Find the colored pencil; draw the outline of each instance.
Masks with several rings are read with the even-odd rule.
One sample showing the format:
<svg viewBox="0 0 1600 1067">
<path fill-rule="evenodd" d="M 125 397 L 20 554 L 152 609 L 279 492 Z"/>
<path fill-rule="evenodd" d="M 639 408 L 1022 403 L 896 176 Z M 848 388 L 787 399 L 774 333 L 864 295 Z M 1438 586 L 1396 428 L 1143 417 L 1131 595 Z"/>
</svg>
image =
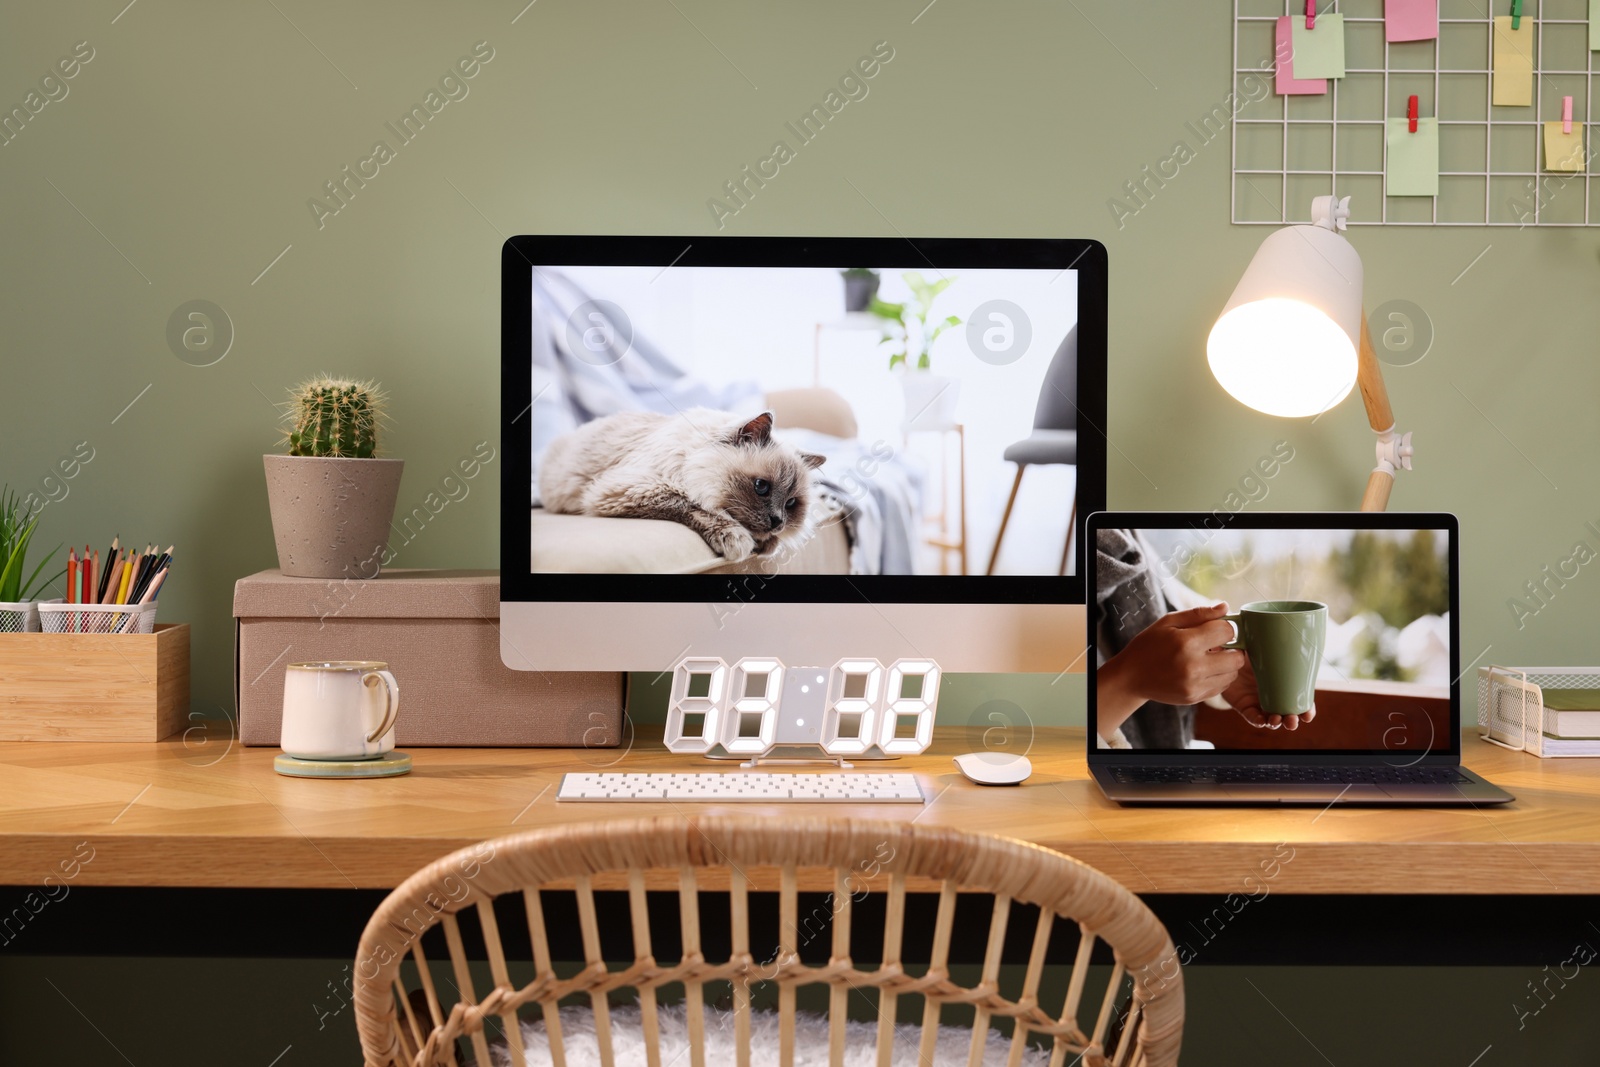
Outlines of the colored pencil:
<svg viewBox="0 0 1600 1067">
<path fill-rule="evenodd" d="M 118 593 L 113 603 L 121 605 L 126 603 L 129 583 L 134 563 L 131 559 L 124 562 L 118 588 Z"/>
<path fill-rule="evenodd" d="M 130 563 L 125 554 L 119 565 L 117 574 L 113 578 L 111 589 L 108 594 L 107 603 L 114 605 L 120 603 L 121 592 L 127 580 Z"/>
<path fill-rule="evenodd" d="M 138 594 L 148 580 L 156 557 L 152 550 L 154 546 L 148 546 L 141 558 L 141 565 L 130 587 L 130 594 L 129 598 L 131 603 L 137 603 Z"/>
<path fill-rule="evenodd" d="M 141 577 L 134 584 L 130 592 L 130 600 L 139 604 L 144 593 L 149 587 L 155 576 L 167 562 L 169 556 L 163 553 L 149 558 L 149 563 Z"/>
<path fill-rule="evenodd" d="M 149 557 L 149 563 L 138 590 L 139 596 L 143 593 L 156 573 L 166 561 L 166 554 L 161 552 L 156 545 L 152 545 Z"/>
<path fill-rule="evenodd" d="M 96 603 L 102 604 L 107 603 L 110 593 L 114 592 L 115 581 L 120 565 L 119 550 L 114 547 L 108 551 L 105 564 L 102 571 Z"/>
<path fill-rule="evenodd" d="M 122 569 L 129 565 L 123 556 L 122 549 L 117 549 L 117 556 L 110 566 L 110 576 L 106 580 L 106 594 L 101 599 L 101 603 L 117 603 L 117 587 L 122 584 Z"/>
<path fill-rule="evenodd" d="M 82 602 L 86 604 L 93 604 L 93 594 L 99 559 L 98 552 L 94 550 L 91 557 L 91 546 L 86 546 L 85 554 L 86 562 L 82 578 Z"/>
<path fill-rule="evenodd" d="M 170 570 L 170 564 L 156 573 L 148 588 L 137 603 L 146 604 L 155 600 L 159 590 Z"/>
<path fill-rule="evenodd" d="M 110 579 L 117 561 L 120 544 L 120 537 L 114 537 L 113 542 L 105 556 L 105 565 L 101 572 L 95 599 L 95 603 L 104 603 Z"/>
<path fill-rule="evenodd" d="M 75 549 L 69 549 L 66 603 L 76 603 L 77 579 L 77 572 L 78 568 Z"/>
</svg>

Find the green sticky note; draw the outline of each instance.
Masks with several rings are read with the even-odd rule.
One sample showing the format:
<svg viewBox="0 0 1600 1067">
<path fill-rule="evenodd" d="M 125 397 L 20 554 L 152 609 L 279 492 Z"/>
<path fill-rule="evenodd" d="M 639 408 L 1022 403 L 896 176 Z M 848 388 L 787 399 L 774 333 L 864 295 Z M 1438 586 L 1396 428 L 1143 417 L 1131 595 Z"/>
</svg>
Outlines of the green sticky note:
<svg viewBox="0 0 1600 1067">
<path fill-rule="evenodd" d="M 1411 133 L 1408 118 L 1389 117 L 1387 121 L 1387 148 L 1385 191 L 1387 196 L 1437 196 L 1439 185 L 1439 148 L 1437 118 L 1419 118 L 1417 132 Z"/>
<path fill-rule="evenodd" d="M 1600 50 L 1600 0 L 1590 0 L 1589 17 L 1589 45 L 1591 50 Z"/>
<path fill-rule="evenodd" d="M 1343 16 L 1339 14 L 1318 15 L 1313 29 L 1307 30 L 1304 16 L 1295 17 L 1292 22 L 1292 74 L 1295 79 L 1341 78 L 1345 77 L 1345 37 Z"/>
</svg>

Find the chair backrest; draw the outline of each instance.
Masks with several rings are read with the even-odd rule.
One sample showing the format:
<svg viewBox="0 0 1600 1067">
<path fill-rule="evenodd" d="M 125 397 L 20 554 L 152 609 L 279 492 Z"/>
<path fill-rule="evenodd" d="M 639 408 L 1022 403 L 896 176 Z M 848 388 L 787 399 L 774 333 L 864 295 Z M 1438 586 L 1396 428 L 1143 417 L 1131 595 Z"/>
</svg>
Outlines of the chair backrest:
<svg viewBox="0 0 1600 1067">
<path fill-rule="evenodd" d="M 945 1005 L 971 1005 L 971 1064 L 979 1064 L 991 1021 L 1004 1016 L 1015 1021 L 1010 1063 L 1017 1063 L 1030 1033 L 1050 1042 L 1052 1067 L 1072 1062 L 1159 1067 L 1177 1063 L 1183 1021 L 1183 985 L 1174 946 L 1163 925 L 1137 897 L 1105 875 L 1060 853 L 1019 841 L 903 822 L 739 817 L 668 817 L 575 824 L 488 841 L 441 858 L 405 881 L 378 908 L 363 934 L 355 966 L 354 1005 L 366 1066 L 455 1064 L 458 1039 L 470 1040 L 477 1065 L 490 1064 L 485 1023 L 498 1020 L 514 1065 L 526 1062 L 517 1012 L 539 1005 L 554 1064 L 566 1062 L 557 1003 L 572 995 L 589 996 L 602 1063 L 613 1064 L 609 993 L 636 990 L 646 1047 L 657 1044 L 657 990 L 682 986 L 694 1067 L 704 1067 L 705 994 L 732 988 L 739 1067 L 749 1066 L 752 986 L 765 995 L 777 987 L 782 1065 L 793 1064 L 797 987 L 828 986 L 830 1063 L 842 1063 L 849 997 L 866 997 L 877 1011 L 876 1063 L 889 1065 L 901 999 L 922 1002 L 921 1063 L 929 1062 Z M 949 959 L 958 892 L 993 896 L 981 971 L 969 985 L 954 980 Z M 1046 997 L 1040 992 L 1047 952 L 1057 921 L 1075 925 L 1080 939 L 1066 988 Z M 631 926 L 631 963 L 607 966 L 606 941 L 616 961 L 622 929 L 601 925 L 596 892 L 625 890 Z M 513 983 L 499 925 L 525 911 L 533 965 L 531 981 Z M 1087 1032 L 1079 1019 L 1096 939 L 1108 945 L 1115 961 Z M 937 894 L 928 968 L 901 965 L 906 938 L 925 939 L 927 921 L 915 919 L 918 892 Z M 453 970 L 454 1003 L 439 994 L 422 941 L 440 926 Z M 1000 973 L 1008 920 L 1034 921 L 1025 971 Z M 861 970 L 851 961 L 852 915 L 880 892 L 883 918 L 857 924 L 856 947 L 868 938 L 880 965 Z M 476 993 L 462 930 L 483 943 L 494 988 Z M 751 900 L 777 890 L 776 951 L 767 949 Z M 582 967 L 561 967 L 552 957 L 552 928 L 581 942 Z M 676 891 L 677 908 L 651 907 L 646 891 Z M 657 962 L 651 945 L 678 956 L 677 962 Z M 802 954 L 818 958 L 829 945 L 827 964 L 803 963 Z M 503 902 L 497 922 L 494 900 L 514 893 L 522 899 Z M 707 960 L 707 942 L 730 948 Z"/>
<path fill-rule="evenodd" d="M 1035 429 L 1050 430 L 1077 430 L 1078 379 L 1077 326 L 1074 325 L 1059 346 L 1046 372 L 1037 402 L 1033 425 Z"/>
</svg>

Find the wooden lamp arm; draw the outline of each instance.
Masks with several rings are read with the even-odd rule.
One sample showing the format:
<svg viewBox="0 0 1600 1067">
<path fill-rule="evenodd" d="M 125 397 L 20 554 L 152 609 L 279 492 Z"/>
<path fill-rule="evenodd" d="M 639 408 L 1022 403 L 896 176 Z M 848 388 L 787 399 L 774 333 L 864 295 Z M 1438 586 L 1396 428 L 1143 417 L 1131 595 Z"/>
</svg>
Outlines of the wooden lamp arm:
<svg viewBox="0 0 1600 1067">
<path fill-rule="evenodd" d="M 1368 323 L 1362 316 L 1358 362 L 1358 383 L 1372 430 L 1379 434 L 1392 430 L 1396 424 L 1380 365 L 1371 341 Z"/>
<path fill-rule="evenodd" d="M 1360 510 L 1364 512 L 1380 512 L 1386 510 L 1390 493 L 1393 483 L 1393 475 L 1379 469 L 1374 469 L 1371 473 L 1361 501 Z"/>
<path fill-rule="evenodd" d="M 1380 436 L 1378 466 L 1371 472 L 1361 503 L 1361 511 L 1386 511 L 1397 463 L 1409 469 L 1409 434 L 1399 439 L 1395 433 L 1395 420 L 1379 362 L 1372 344 L 1366 319 L 1363 314 L 1358 357 L 1358 383 L 1371 427 Z"/>
</svg>

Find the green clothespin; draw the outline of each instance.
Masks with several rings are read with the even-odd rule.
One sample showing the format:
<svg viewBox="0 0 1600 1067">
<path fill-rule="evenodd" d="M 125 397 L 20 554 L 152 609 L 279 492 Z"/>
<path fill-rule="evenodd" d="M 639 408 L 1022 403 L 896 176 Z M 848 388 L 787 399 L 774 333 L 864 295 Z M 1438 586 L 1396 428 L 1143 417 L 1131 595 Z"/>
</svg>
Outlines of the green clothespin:
<svg viewBox="0 0 1600 1067">
<path fill-rule="evenodd" d="M 1511 13 L 1511 26 L 1514 31 L 1520 30 L 1520 23 L 1522 12 L 1522 0 L 1512 0 Z"/>
</svg>

